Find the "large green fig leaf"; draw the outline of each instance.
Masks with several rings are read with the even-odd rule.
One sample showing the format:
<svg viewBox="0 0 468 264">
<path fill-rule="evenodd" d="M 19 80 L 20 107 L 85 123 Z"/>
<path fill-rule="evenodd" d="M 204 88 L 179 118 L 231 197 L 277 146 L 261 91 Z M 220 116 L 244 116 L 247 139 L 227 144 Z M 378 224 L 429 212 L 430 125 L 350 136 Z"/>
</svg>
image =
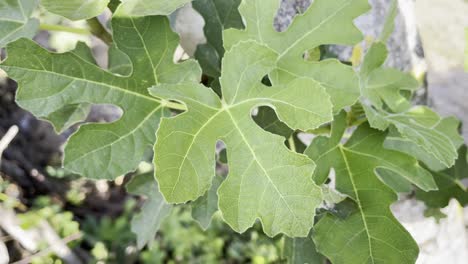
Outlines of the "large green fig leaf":
<svg viewBox="0 0 468 264">
<path fill-rule="evenodd" d="M 457 148 L 456 143 L 459 138 L 456 126 L 451 126 L 451 129 L 443 128 L 436 129 L 443 120 L 440 116 L 428 108 L 419 106 L 411 107 L 411 102 L 404 96 L 403 91 L 411 92 L 417 89 L 418 85 L 417 81 L 408 74 L 403 73 L 394 69 L 387 69 L 382 66 L 387 56 L 387 51 L 385 45 L 381 43 L 375 43 L 369 50 L 365 58 L 361 68 L 360 77 L 361 91 L 362 95 L 361 101 L 367 117 L 371 126 L 380 130 L 385 130 L 391 126 L 395 127 L 402 137 L 412 142 L 424 151 L 421 151 L 416 148 L 414 152 L 417 152 L 424 155 L 423 160 L 427 160 L 436 159 L 447 168 L 453 165 L 457 157 Z"/>
<path fill-rule="evenodd" d="M 120 16 L 136 17 L 140 16 L 163 15 L 168 15 L 177 9 L 188 3 L 193 0 L 121 0 L 121 5 L 116 9 L 116 14 Z"/>
<path fill-rule="evenodd" d="M 210 89 L 195 83 L 157 86 L 151 89 L 151 94 L 162 99 L 182 101 L 187 107 L 188 111 L 172 119 L 164 118 L 158 131 L 155 152 L 156 177 L 160 185 L 160 190 L 169 203 L 182 203 L 196 199 L 201 196 L 209 189 L 215 173 L 215 143 L 221 139 L 227 147 L 229 174 L 218 190 L 219 208 L 226 222 L 236 231 L 242 232 L 253 225 L 258 218 L 262 222 L 265 232 L 271 236 L 282 233 L 292 236 L 306 236 L 313 224 L 315 208 L 321 201 L 321 189 L 312 182 L 311 175 L 315 166 L 313 162 L 305 156 L 288 150 L 283 143 L 284 138 L 268 133 L 255 124 L 251 116 L 251 111 L 258 106 L 267 105 L 275 109 L 280 119 L 292 128 L 305 130 L 317 127 L 332 120 L 332 105 L 324 88 L 311 79 L 297 79 L 286 85 L 267 87 L 261 83 L 262 78 L 275 67 L 275 61 L 278 55 L 275 51 L 253 41 L 239 43 L 226 53 L 223 62 L 221 82 L 223 98 L 221 99 Z"/>
<path fill-rule="evenodd" d="M 437 191 L 424 192 L 419 189 L 416 193 L 416 198 L 425 202 L 429 207 L 438 208 L 446 207 L 451 199 L 453 198 L 457 199 L 462 206 L 468 205 L 468 191 L 465 184 L 461 181 L 468 178 L 468 163 L 465 158 L 468 152 L 466 146 L 462 146 L 459 150 L 459 157 L 453 167 L 440 172 L 433 172 L 438 187 Z"/>
<path fill-rule="evenodd" d="M 305 52 L 321 45 L 332 44 L 354 45 L 362 39 L 362 34 L 353 24 L 354 19 L 369 10 L 368 0 L 315 0 L 304 14 L 297 16 L 285 32 L 277 32 L 273 27 L 273 21 L 278 9 L 280 1 L 274 0 L 246 0 L 241 3 L 239 10 L 245 22 L 245 30 L 229 29 L 224 32 L 224 44 L 227 50 L 234 44 L 244 40 L 253 39 L 266 45 L 278 53 L 276 60 L 277 67 L 270 75 L 271 81 L 275 84 L 288 83 L 292 78 L 303 77 L 310 78 L 322 84 L 327 90 L 331 97 L 335 112 L 356 102 L 360 94 L 358 79 L 352 68 L 343 64 L 336 60 L 327 60 L 319 62 L 313 61 L 308 61 L 303 58 Z"/>
<path fill-rule="evenodd" d="M 50 53 L 30 40 L 22 39 L 10 44 L 7 49 L 9 58 L 0 66 L 20 85 L 17 95 L 17 103 L 38 117 L 48 119 L 57 111 L 69 106 L 75 106 L 83 103 L 104 104 L 113 104 L 123 109 L 123 116 L 116 122 L 109 124 L 93 124 L 83 125 L 69 140 L 65 148 L 64 165 L 66 169 L 90 178 L 99 179 L 112 179 L 133 170 L 141 160 L 145 151 L 153 144 L 160 117 L 165 114 L 164 107 L 167 102 L 162 102 L 148 94 L 147 88 L 156 84 L 190 81 L 198 82 L 201 72 L 195 61 L 188 61 L 181 64 L 173 64 L 173 52 L 178 44 L 178 36 L 170 30 L 168 18 L 155 16 L 140 18 L 114 18 L 112 22 L 115 42 L 118 48 L 130 57 L 133 67 L 132 75 L 127 76 L 115 75 L 91 63 L 88 57 L 84 56 L 82 51 L 59 54 Z"/>
<path fill-rule="evenodd" d="M 241 0 L 196 0 L 192 2 L 192 7 L 199 12 L 205 21 L 204 32 L 208 43 L 198 45 L 197 49 L 195 53 L 195 57 L 199 62 L 205 74 L 216 78 L 220 76 L 221 72 L 221 60 L 224 55 L 224 51 L 222 35 L 223 29 L 234 28 L 242 28 L 243 26 L 242 19 L 238 11 L 238 8 Z"/>
<path fill-rule="evenodd" d="M 386 134 L 377 130 L 372 129 L 366 124 L 361 125 L 344 145 L 340 143 L 346 127 L 344 114 L 335 117 L 330 138 L 322 136 L 315 139 L 305 152 L 317 163 L 317 169 L 313 177 L 317 183 L 322 183 L 327 179 L 329 171 L 333 168 L 336 175 L 336 189 L 351 198 L 357 205 L 358 210 L 344 219 L 329 214 L 322 218 L 314 227 L 314 240 L 320 253 L 328 257 L 334 264 L 345 263 L 376 263 L 382 260 L 391 263 L 414 263 L 418 254 L 418 247 L 409 234 L 392 215 L 389 206 L 398 199 L 396 193 L 384 183 L 396 180 L 385 176 L 395 177 L 415 184 L 425 191 L 437 189 L 437 187 L 430 173 L 419 166 L 415 159 L 405 154 L 383 148 Z"/>
<path fill-rule="evenodd" d="M 110 0 L 53 0 L 41 0 L 41 5 L 45 7 L 49 11 L 53 13 L 57 14 L 72 20 L 77 20 L 88 19 L 97 16 L 103 12 L 106 8 Z"/>
<path fill-rule="evenodd" d="M 10 0 L 8 1 L 0 1 L 0 48 L 4 47 L 8 43 L 23 37 L 32 38 L 35 34 L 38 29 L 39 25 L 39 20 L 30 18 L 33 11 L 36 7 L 38 2 L 37 0 Z"/>
<path fill-rule="evenodd" d="M 147 243 L 151 243 L 155 238 L 156 234 L 160 227 L 161 223 L 169 214 L 172 208 L 172 206 L 166 203 L 158 189 L 158 185 L 153 176 L 153 173 L 144 174 L 135 176 L 126 186 L 128 192 L 137 195 L 146 196 L 147 200 L 143 205 L 141 209 L 141 212 L 133 217 L 131 223 L 131 228 L 137 237 L 137 245 L 141 250 Z"/>
</svg>

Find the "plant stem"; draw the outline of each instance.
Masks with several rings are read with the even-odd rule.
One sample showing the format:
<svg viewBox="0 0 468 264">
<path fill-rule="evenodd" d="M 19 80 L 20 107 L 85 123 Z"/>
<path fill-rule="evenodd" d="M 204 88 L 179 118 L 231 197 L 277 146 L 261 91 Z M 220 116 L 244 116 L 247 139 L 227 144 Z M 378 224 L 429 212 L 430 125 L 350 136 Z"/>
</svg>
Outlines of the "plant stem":
<svg viewBox="0 0 468 264">
<path fill-rule="evenodd" d="M 185 105 L 179 103 L 167 101 L 168 100 L 162 100 L 161 103 L 164 107 L 166 107 L 170 108 L 174 110 L 177 110 L 186 111 L 187 109 Z"/>
<path fill-rule="evenodd" d="M 288 142 L 290 149 L 294 152 L 296 152 L 296 148 L 294 139 L 294 135 L 293 134 L 290 138 L 289 136 Z"/>
<path fill-rule="evenodd" d="M 84 35 L 89 35 L 93 34 L 87 29 L 81 28 L 76 28 L 59 25 L 45 24 L 40 24 L 39 28 L 40 30 L 55 31 L 59 31 L 77 34 Z"/>
<path fill-rule="evenodd" d="M 87 21 L 89 27 L 92 34 L 100 39 L 105 43 L 109 45 L 113 42 L 112 36 L 111 35 L 104 27 L 96 17 L 89 19 Z"/>
</svg>

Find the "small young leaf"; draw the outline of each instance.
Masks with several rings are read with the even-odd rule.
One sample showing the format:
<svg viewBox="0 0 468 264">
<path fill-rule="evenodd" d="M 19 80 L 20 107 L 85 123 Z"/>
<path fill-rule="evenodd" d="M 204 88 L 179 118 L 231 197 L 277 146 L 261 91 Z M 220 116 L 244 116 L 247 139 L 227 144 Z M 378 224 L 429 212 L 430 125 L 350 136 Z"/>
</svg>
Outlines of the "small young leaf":
<svg viewBox="0 0 468 264">
<path fill-rule="evenodd" d="M 41 0 L 41 5 L 49 11 L 56 14 L 60 15 L 71 20 L 77 20 L 88 19 L 97 16 L 103 12 L 107 6 L 110 0 L 53 0 Z"/>
<path fill-rule="evenodd" d="M 134 17 L 148 16 L 157 15 L 168 15 L 175 11 L 175 10 L 192 1 L 193 0 L 121 0 L 121 5 L 117 9 L 115 13 L 117 16 Z"/>
<path fill-rule="evenodd" d="M 342 220 L 335 215 L 326 215 L 314 227 L 314 240 L 319 251 L 326 256 L 334 263 L 374 263 L 384 259 L 390 263 L 414 263 L 418 254 L 418 247 L 409 234 L 392 215 L 389 207 L 397 198 L 395 192 L 383 183 L 376 172 L 377 169 L 390 171 L 426 190 L 435 190 L 436 186 L 429 172 L 420 167 L 414 158 L 398 152 L 384 149 L 383 144 L 386 134 L 372 129 L 366 124 L 360 125 L 345 145 L 339 143 L 345 129 L 345 114 L 335 117 L 331 138 L 319 137 L 315 139 L 306 151 L 306 154 L 316 161 L 318 169 L 314 175 L 314 179 L 319 183 L 325 181 L 331 168 L 336 171 L 336 189 L 340 192 L 347 195 L 357 204 L 358 210 Z"/>
<path fill-rule="evenodd" d="M 141 212 L 133 217 L 131 223 L 131 228 L 137 237 L 137 246 L 141 249 L 147 244 L 152 242 L 155 238 L 157 232 L 163 219 L 170 213 L 172 206 L 166 203 L 158 189 L 158 185 L 152 173 L 137 175 L 126 186 L 128 192 L 132 194 L 146 196 L 147 200 L 141 209 Z"/>
<path fill-rule="evenodd" d="M 362 92 L 361 102 L 371 127 L 384 131 L 391 125 L 395 127 L 401 135 L 401 137 L 410 141 L 421 148 L 426 152 L 425 156 L 430 156 L 424 160 L 437 159 L 447 168 L 453 165 L 457 156 L 456 147 L 450 137 L 457 134 L 456 130 L 438 129 L 434 129 L 442 122 L 442 118 L 434 112 L 428 108 L 419 106 L 411 108 L 411 102 L 400 92 L 405 91 L 412 92 L 418 88 L 418 84 L 416 80 L 409 75 L 394 69 L 387 69 L 382 66 L 387 56 L 387 50 L 384 44 L 380 43 L 376 43 L 369 50 L 365 57 L 360 73 L 361 94 Z"/>
<path fill-rule="evenodd" d="M 263 223 L 264 231 L 271 236 L 282 233 L 292 236 L 306 236 L 313 224 L 314 212 L 321 199 L 320 188 L 310 179 L 314 168 L 313 162 L 303 155 L 291 152 L 284 145 L 284 138 L 267 132 L 257 126 L 251 117 L 251 112 L 256 106 L 268 105 L 275 109 L 280 119 L 292 128 L 305 130 L 317 127 L 332 120 L 332 106 L 328 96 L 323 87 L 309 79 L 298 79 L 287 85 L 268 87 L 261 83 L 263 76 L 274 68 L 277 55 L 274 51 L 265 46 L 252 41 L 240 43 L 227 52 L 223 61 L 221 84 L 223 97 L 221 100 L 212 90 L 197 84 L 164 85 L 154 87 L 149 91 L 155 96 L 168 100 L 177 100 L 186 104 L 188 111 L 174 118 L 168 119 L 164 118 L 158 131 L 155 152 L 156 177 L 160 185 L 160 189 L 166 199 L 172 203 L 182 203 L 197 199 L 207 191 L 215 174 L 214 169 L 215 160 L 214 149 L 217 140 L 221 140 L 227 145 L 229 174 L 218 190 L 219 206 L 225 220 L 235 231 L 242 232 L 253 225 L 257 218 Z"/>
<path fill-rule="evenodd" d="M 387 49 L 384 43 L 378 42 L 370 47 L 364 59 L 360 72 L 360 79 L 362 96 L 376 108 L 382 111 L 386 105 L 394 112 L 402 112 L 408 110 L 411 106 L 411 102 L 404 97 L 401 92 L 406 91 L 413 92 L 419 88 L 419 83 L 409 74 L 404 73 L 396 69 L 390 68 L 384 68 L 383 65 L 387 57 Z"/>
<path fill-rule="evenodd" d="M 332 59 L 319 62 L 304 60 L 304 53 L 321 45 L 332 44 L 354 45 L 362 39 L 362 34 L 353 24 L 354 19 L 369 10 L 368 0 L 315 0 L 304 14 L 297 16 L 285 32 L 276 32 L 272 25 L 273 20 L 277 13 L 280 1 L 274 0 L 250 0 L 242 2 L 239 9 L 246 24 L 244 30 L 230 29 L 224 31 L 224 44 L 227 50 L 238 42 L 253 39 L 268 46 L 279 54 L 276 60 L 277 65 L 275 71 L 270 73 L 270 78 L 273 84 L 285 84 L 295 78 L 302 77 L 309 78 L 318 82 L 326 88 L 331 97 L 335 112 L 356 102 L 359 96 L 359 86 L 358 79 L 352 68 Z"/>
<path fill-rule="evenodd" d="M 96 66 L 81 48 L 73 52 L 62 54 L 52 54 L 31 41 L 22 39 L 10 44 L 7 49 L 9 58 L 0 66 L 20 85 L 17 95 L 17 103 L 38 117 L 50 120 L 53 113 L 67 106 L 85 103 L 104 104 L 112 104 L 120 107 L 123 111 L 122 119 L 110 124 L 84 124 L 69 140 L 65 148 L 64 165 L 66 169 L 89 178 L 100 179 L 112 179 L 135 169 L 141 160 L 145 151 L 153 144 L 160 117 L 167 114 L 161 102 L 148 94 L 147 88 L 155 84 L 174 83 L 199 80 L 201 72 L 196 62 L 190 60 L 180 64 L 173 64 L 173 53 L 179 41 L 178 36 L 170 30 L 168 18 L 157 16 L 139 18 L 114 18 L 112 22 L 116 46 L 129 57 L 132 63 L 133 69 L 131 76 L 117 76 Z"/>
<path fill-rule="evenodd" d="M 36 19 L 31 19 L 30 17 L 32 13 L 38 4 L 38 0 L 12 0 L 8 1 L 0 1 L 0 48 L 4 47 L 10 42 L 23 37 L 32 38 L 35 34 L 38 29 L 39 25 L 39 21 Z"/>
</svg>

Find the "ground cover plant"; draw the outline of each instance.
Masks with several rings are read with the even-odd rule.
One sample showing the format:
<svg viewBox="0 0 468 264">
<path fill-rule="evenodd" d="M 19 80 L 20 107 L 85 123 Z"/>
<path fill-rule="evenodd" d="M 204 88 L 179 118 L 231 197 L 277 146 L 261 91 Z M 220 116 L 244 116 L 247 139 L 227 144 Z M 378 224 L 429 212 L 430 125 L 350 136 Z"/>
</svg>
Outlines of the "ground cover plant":
<svg viewBox="0 0 468 264">
<path fill-rule="evenodd" d="M 110 104 L 119 107 L 124 114 L 114 123 L 84 123 L 66 142 L 63 161 L 64 171 L 88 178 L 113 180 L 123 175 L 133 177 L 127 184 L 128 193 L 148 197 L 140 212 L 134 216 L 130 228 L 136 234 L 138 247 L 143 248 L 154 240 L 163 220 L 173 212 L 190 208 L 192 218 L 209 231 L 213 215 L 225 222 L 234 232 L 243 233 L 259 226 L 274 243 L 280 238 L 284 259 L 292 263 L 400 263 L 415 263 L 419 249 L 413 238 L 395 218 L 390 209 L 400 193 L 413 193 L 430 207 L 441 208 L 453 197 L 463 204 L 468 202 L 466 190 L 460 181 L 468 176 L 467 152 L 459 132 L 460 122 L 453 117 L 443 118 L 426 106 L 413 106 L 410 99 L 421 84 L 409 74 L 384 66 L 388 51 L 385 45 L 395 15 L 390 15 L 381 38 L 364 42 L 366 53 L 351 64 L 319 55 L 328 44 L 357 45 L 365 38 L 352 21 L 371 9 L 367 0 L 317 0 L 283 32 L 276 32 L 272 25 L 279 6 L 279 0 L 196 0 L 191 4 L 204 18 L 207 43 L 199 46 L 193 58 L 174 63 L 173 56 L 180 38 L 172 31 L 168 15 L 190 1 L 134 0 L 72 1 L 42 0 L 42 8 L 72 20 L 88 19 L 90 31 L 109 45 L 109 69 L 98 66 L 89 48 L 82 42 L 71 52 L 55 53 L 45 49 L 31 39 L 41 24 L 30 15 L 39 3 L 34 0 L 17 0 L 0 3 L 0 47 L 5 47 L 7 57 L 0 65 L 10 78 L 18 82 L 17 104 L 42 119 L 50 121 L 58 133 L 85 119 L 91 104 Z M 153 150 L 153 168 L 151 173 L 134 173 L 147 155 L 149 149 Z M 96 17 L 108 8 L 112 13 L 108 30 Z M 300 135 L 314 135 L 311 142 L 301 141 Z M 217 167 L 229 168 L 219 173 Z"/>
</svg>

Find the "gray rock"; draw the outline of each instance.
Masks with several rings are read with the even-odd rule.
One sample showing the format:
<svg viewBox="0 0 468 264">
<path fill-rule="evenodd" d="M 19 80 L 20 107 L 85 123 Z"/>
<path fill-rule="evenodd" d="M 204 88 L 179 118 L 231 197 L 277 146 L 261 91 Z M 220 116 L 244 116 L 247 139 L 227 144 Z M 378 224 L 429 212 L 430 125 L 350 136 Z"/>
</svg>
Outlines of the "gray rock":
<svg viewBox="0 0 468 264">
<path fill-rule="evenodd" d="M 429 95 L 431 105 L 440 113 L 444 115 L 453 115 L 461 119 L 464 124 L 463 134 L 465 138 L 465 142 L 468 142 L 468 73 L 464 71 L 463 66 L 464 60 L 465 38 L 464 29 L 468 27 L 468 2 L 465 0 L 415 0 L 418 30 L 420 31 L 428 65 L 428 73 Z"/>
</svg>

